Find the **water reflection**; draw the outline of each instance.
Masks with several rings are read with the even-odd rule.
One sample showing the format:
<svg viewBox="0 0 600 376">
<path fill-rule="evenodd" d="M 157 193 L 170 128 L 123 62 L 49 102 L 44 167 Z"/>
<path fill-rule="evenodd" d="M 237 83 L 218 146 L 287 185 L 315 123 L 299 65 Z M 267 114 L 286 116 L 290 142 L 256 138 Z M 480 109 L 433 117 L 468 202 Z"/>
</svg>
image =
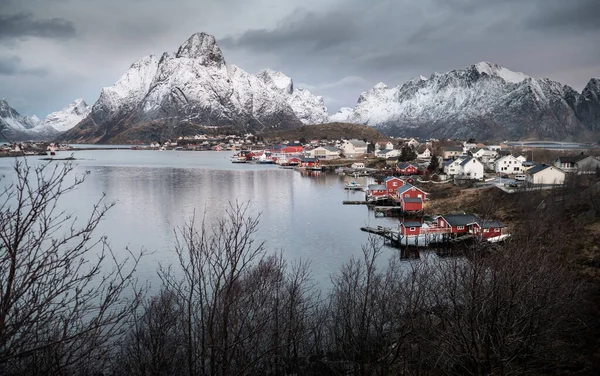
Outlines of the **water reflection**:
<svg viewBox="0 0 600 376">
<path fill-rule="evenodd" d="M 267 241 L 268 249 L 273 252 L 282 251 L 288 260 L 310 259 L 315 280 L 327 284 L 330 275 L 352 256 L 361 256 L 361 244 L 366 244 L 367 236 L 359 227 L 368 225 L 397 226 L 398 220 L 394 218 L 376 218 L 364 205 L 342 205 L 343 200 L 362 200 L 365 193 L 343 190 L 349 178 L 365 185 L 368 178 L 355 178 L 320 172 L 302 172 L 270 166 L 231 164 L 225 153 L 199 152 L 152 152 L 124 150 L 113 151 L 77 151 L 77 173 L 90 172 L 86 183 L 70 196 L 63 207 L 78 214 L 89 212 L 93 203 L 105 193 L 108 200 L 117 203 L 98 228 L 99 233 L 108 235 L 113 249 L 119 250 L 127 246 L 134 250 L 146 249 L 150 252 L 139 267 L 139 279 L 158 283 L 156 272 L 159 263 L 166 265 L 177 262 L 173 251 L 174 229 L 182 226 L 195 214 L 200 217 L 206 212 L 207 221 L 213 222 L 222 216 L 230 201 L 248 202 L 252 214 L 262 216 L 258 238 Z M 0 171 L 10 176 L 10 160 L 0 160 Z M 398 250 L 389 249 L 389 255 Z"/>
</svg>

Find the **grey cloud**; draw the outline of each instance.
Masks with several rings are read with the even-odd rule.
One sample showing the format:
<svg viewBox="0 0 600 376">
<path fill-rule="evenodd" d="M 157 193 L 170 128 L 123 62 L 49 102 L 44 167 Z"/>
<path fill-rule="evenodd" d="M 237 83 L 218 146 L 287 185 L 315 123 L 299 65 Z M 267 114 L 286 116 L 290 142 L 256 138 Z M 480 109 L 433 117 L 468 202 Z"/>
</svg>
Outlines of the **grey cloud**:
<svg viewBox="0 0 600 376">
<path fill-rule="evenodd" d="M 70 21 L 61 18 L 41 19 L 35 19 L 32 13 L 24 12 L 8 15 L 0 15 L 0 40 L 7 39 L 18 39 L 32 36 L 45 38 L 66 39 L 73 37 L 77 34 L 74 24 Z"/>
<path fill-rule="evenodd" d="M 531 18 L 530 27 L 536 29 L 544 29 L 542 30 L 554 29 L 560 31 L 570 30 L 573 31 L 600 31 L 600 1 L 596 0 L 572 0 L 568 1 L 560 0 L 548 0 L 543 2 L 538 2 L 539 6 L 536 13 Z"/>
<path fill-rule="evenodd" d="M 335 17 L 324 17 L 319 14 L 297 10 L 280 22 L 275 30 L 262 29 L 256 30 L 249 30 L 238 37 L 225 37 L 218 42 L 226 47 L 240 47 L 251 46 L 256 50 L 269 51 L 273 49 L 294 49 L 298 45 L 303 45 L 307 49 L 315 51 L 325 49 L 347 41 L 356 37 L 358 27 L 353 14 L 346 12 L 335 13 Z"/>
<path fill-rule="evenodd" d="M 0 75 L 11 76 L 22 75 L 26 75 L 43 76 L 47 74 L 48 70 L 44 68 L 24 68 L 22 65 L 22 61 L 19 57 L 15 56 L 11 56 L 4 58 L 0 57 Z"/>
<path fill-rule="evenodd" d="M 11 56 L 13 57 L 4 58 L 0 58 L 0 75 L 14 75 L 18 73 L 20 64 L 22 60 L 15 56 Z"/>
</svg>

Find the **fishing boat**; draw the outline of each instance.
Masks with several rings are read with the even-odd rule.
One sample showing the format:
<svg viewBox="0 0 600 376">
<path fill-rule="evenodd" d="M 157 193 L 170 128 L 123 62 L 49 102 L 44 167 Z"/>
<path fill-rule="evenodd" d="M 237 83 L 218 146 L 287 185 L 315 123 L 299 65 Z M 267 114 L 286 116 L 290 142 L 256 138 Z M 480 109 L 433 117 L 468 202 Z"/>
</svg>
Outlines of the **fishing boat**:
<svg viewBox="0 0 600 376">
<path fill-rule="evenodd" d="M 363 186 L 354 181 L 351 182 L 346 184 L 345 187 L 346 190 L 363 190 Z"/>
<path fill-rule="evenodd" d="M 257 160 L 259 164 L 274 164 L 275 162 L 272 158 L 265 153 L 264 153 L 260 155 L 260 156 Z"/>
</svg>

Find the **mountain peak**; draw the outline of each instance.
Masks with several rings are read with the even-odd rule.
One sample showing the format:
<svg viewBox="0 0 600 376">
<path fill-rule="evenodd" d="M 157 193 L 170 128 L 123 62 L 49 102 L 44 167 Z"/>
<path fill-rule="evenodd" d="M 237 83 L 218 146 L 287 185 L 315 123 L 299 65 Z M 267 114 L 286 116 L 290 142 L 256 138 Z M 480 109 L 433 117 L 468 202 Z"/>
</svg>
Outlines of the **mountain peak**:
<svg viewBox="0 0 600 376">
<path fill-rule="evenodd" d="M 293 82 L 291 78 L 281 72 L 270 69 L 264 69 L 257 73 L 256 76 L 258 78 L 263 82 L 272 88 L 276 89 L 281 92 L 286 92 L 284 93 L 290 94 L 294 91 Z"/>
<path fill-rule="evenodd" d="M 202 32 L 192 34 L 179 48 L 176 54 L 177 58 L 201 59 L 203 65 L 215 65 L 220 66 L 225 64 L 225 60 L 221 51 L 217 44 L 214 36 Z"/>
<path fill-rule="evenodd" d="M 481 75 L 485 75 L 498 77 L 503 79 L 509 83 L 517 83 L 521 82 L 530 77 L 523 73 L 519 72 L 514 72 L 510 70 L 498 65 L 499 64 L 483 61 L 470 66 L 471 69 L 477 72 Z"/>
<path fill-rule="evenodd" d="M 385 83 L 381 82 L 377 83 L 373 88 L 374 89 L 387 89 L 388 87 Z"/>
</svg>

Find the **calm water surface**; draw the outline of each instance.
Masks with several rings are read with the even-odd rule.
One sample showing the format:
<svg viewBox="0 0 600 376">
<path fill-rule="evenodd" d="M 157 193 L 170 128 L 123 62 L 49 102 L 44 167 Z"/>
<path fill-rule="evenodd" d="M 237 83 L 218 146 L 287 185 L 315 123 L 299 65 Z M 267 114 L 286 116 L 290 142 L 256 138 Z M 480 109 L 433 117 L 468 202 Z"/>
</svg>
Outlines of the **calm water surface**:
<svg viewBox="0 0 600 376">
<path fill-rule="evenodd" d="M 176 264 L 176 257 L 173 250 L 175 229 L 184 225 L 194 214 L 200 215 L 206 211 L 209 220 L 219 219 L 230 201 L 249 202 L 251 214 L 260 214 L 260 229 L 256 239 L 266 241 L 269 252 L 282 252 L 287 260 L 310 259 L 314 280 L 327 285 L 331 274 L 353 255 L 360 256 L 362 244 L 366 244 L 367 234 L 360 231 L 360 227 L 366 225 L 397 226 L 397 218 L 376 218 L 364 205 L 342 205 L 343 200 L 364 200 L 364 192 L 344 191 L 344 184 L 354 178 L 322 173 L 307 175 L 295 170 L 281 169 L 274 165 L 232 164 L 230 160 L 231 152 L 140 151 L 126 150 L 87 150 L 73 152 L 77 160 L 76 173 L 89 172 L 87 181 L 61 203 L 64 208 L 80 216 L 90 212 L 92 204 L 105 194 L 108 200 L 116 203 L 98 229 L 98 234 L 107 234 L 113 250 L 120 253 L 127 246 L 134 251 L 144 249 L 147 253 L 138 269 L 138 277 L 156 286 L 158 282 L 156 273 L 159 263 L 163 265 Z M 10 168 L 15 161 L 10 158 L 0 158 L 0 174 L 5 176 L 2 186 L 14 177 Z M 27 157 L 30 164 L 43 163 L 38 157 Z M 396 250 L 388 248 L 385 255 L 390 255 Z M 68 152 L 59 152 L 59 157 L 68 156 Z"/>
</svg>

